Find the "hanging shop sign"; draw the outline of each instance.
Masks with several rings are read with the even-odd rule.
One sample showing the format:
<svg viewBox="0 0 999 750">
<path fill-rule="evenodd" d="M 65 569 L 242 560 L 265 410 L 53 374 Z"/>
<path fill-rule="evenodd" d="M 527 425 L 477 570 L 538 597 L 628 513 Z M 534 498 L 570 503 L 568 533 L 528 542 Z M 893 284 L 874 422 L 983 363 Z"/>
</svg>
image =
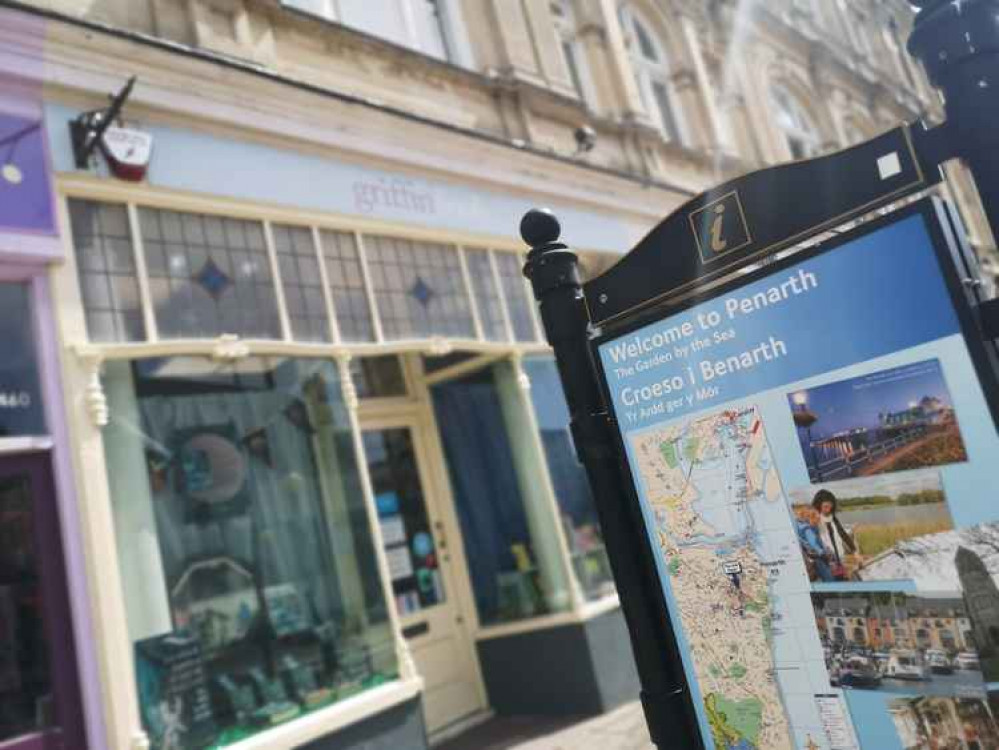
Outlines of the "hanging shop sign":
<svg viewBox="0 0 999 750">
<path fill-rule="evenodd" d="M 968 302 L 962 256 L 949 208 L 937 198 L 926 200 L 784 259 L 728 278 L 695 299 L 657 307 L 630 300 L 613 302 L 642 312 L 621 315 L 592 342 L 602 387 L 616 424 L 623 464 L 640 511 L 679 650 L 703 746 L 708 750 L 751 749 L 901 750 L 916 747 L 999 747 L 999 592 L 999 508 L 994 500 L 994 468 L 999 457 L 995 371 Z M 729 263 L 728 253 L 751 252 L 765 226 L 754 227 L 745 194 L 729 194 L 691 214 L 688 262 L 692 278 Z M 913 160 L 882 165 L 903 183 L 917 177 Z"/>
</svg>

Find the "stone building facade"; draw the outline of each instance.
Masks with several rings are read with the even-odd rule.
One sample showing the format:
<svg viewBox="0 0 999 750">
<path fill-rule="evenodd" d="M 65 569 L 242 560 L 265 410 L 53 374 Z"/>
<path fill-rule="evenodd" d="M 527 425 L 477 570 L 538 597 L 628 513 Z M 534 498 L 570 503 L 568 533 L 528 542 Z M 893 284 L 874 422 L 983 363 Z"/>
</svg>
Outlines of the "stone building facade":
<svg viewBox="0 0 999 750">
<path fill-rule="evenodd" d="M 239 748 L 423 748 L 494 713 L 598 714 L 638 695 L 628 641 L 587 483 L 573 452 L 555 368 L 523 279 L 519 218 L 532 205 L 550 205 L 592 275 L 608 267 L 664 216 L 712 184 L 750 170 L 846 147 L 906 120 L 940 117 L 939 100 L 903 51 L 912 13 L 904 0 L 183 0 L 0 0 L 0 83 L 33 91 L 32 110 L 51 174 L 56 236 L 37 267 L 52 289 L 50 376 L 61 377 L 67 403 L 51 399 L 60 429 L 61 522 L 86 735 L 73 746 L 117 750 L 227 743 Z M 123 125 L 154 143 L 146 173 L 138 182 L 115 177 L 102 154 L 81 167 L 74 158 L 68 124 L 101 106 L 133 75 L 137 82 L 122 112 Z M 966 175 L 955 167 L 950 186 L 984 264 L 993 246 Z"/>
</svg>

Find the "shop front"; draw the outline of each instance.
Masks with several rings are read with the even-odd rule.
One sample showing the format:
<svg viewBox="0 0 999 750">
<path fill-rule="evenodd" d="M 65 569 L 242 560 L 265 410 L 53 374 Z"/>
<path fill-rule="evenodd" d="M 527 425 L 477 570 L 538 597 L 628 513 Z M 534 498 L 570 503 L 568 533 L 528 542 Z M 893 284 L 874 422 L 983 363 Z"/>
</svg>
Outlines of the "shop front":
<svg viewBox="0 0 999 750">
<path fill-rule="evenodd" d="M 75 169 L 66 133 L 74 109 L 55 99 L 47 105 L 66 261 L 55 274 L 65 377 L 76 396 L 69 405 L 87 521 L 84 526 L 92 580 L 113 583 L 94 588 L 94 608 L 100 613 L 104 711 L 110 748 L 286 748 L 423 748 L 495 713 L 596 714 L 638 695 L 629 645 L 587 483 L 572 447 L 565 405 L 522 270 L 515 218 L 526 199 L 361 162 L 302 157 L 293 148 L 149 121 L 141 126 L 156 142 L 146 182 L 128 183 Z M 339 205 L 361 185 L 405 184 L 429 198 L 421 204 L 450 210 L 373 217 L 374 205 Z M 606 245 L 619 229 L 594 213 L 588 219 Z M 298 191 L 310 178 L 330 190 Z"/>
<path fill-rule="evenodd" d="M 49 270 L 63 253 L 56 228 L 51 173 L 45 141 L 41 95 L 31 81 L 0 63 L 0 206 L 0 529 L 0 745 L 7 750 L 98 747 L 92 739 L 100 736 L 99 686 L 92 660 L 88 601 L 83 559 L 76 533 L 78 519 L 65 423 L 52 301 L 48 280 Z M 20 50 L 40 47 L 44 26 L 0 11 L 0 61 L 12 51 L 4 43 L 7 35 L 17 35 Z"/>
</svg>

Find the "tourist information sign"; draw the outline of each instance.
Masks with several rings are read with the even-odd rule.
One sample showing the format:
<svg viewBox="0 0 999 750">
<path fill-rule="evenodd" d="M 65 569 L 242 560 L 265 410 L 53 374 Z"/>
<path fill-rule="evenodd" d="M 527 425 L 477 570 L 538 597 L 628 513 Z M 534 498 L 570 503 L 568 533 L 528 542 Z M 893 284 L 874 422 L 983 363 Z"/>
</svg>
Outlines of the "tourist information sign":
<svg viewBox="0 0 999 750">
<path fill-rule="evenodd" d="M 930 717 L 949 716 L 941 730 L 948 741 L 975 736 L 999 743 L 999 713 L 993 716 L 988 687 L 999 675 L 999 509 L 992 490 L 999 440 L 993 421 L 994 374 L 966 297 L 951 220 L 939 200 L 929 199 L 717 287 L 708 294 L 652 311 L 594 338 L 594 351 L 687 679 L 690 702 L 706 748 L 778 750 L 801 748 L 912 748 Z"/>
<path fill-rule="evenodd" d="M 575 254 L 559 241 L 561 228 L 550 212 L 529 211 L 520 228 L 531 249 L 526 266 L 563 382 L 576 448 L 590 480 L 630 635 L 652 741 L 660 748 L 719 750 L 974 748 L 999 747 L 999 511 L 991 475 L 999 460 L 999 301 L 983 299 L 975 261 L 955 211 L 933 192 L 945 161 L 961 158 L 972 171 L 992 227 L 999 230 L 999 96 L 999 0 L 915 0 L 920 12 L 909 45 L 946 96 L 947 121 L 932 128 L 908 124 L 843 152 L 747 174 L 696 197 L 662 222 L 608 272 L 582 284 Z"/>
</svg>

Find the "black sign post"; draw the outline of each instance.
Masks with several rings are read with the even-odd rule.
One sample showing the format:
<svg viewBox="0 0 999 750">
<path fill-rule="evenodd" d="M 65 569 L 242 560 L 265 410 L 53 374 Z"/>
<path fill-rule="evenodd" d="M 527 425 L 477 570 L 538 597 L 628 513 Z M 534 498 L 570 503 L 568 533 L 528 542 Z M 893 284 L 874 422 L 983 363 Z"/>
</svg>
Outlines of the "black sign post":
<svg viewBox="0 0 999 750">
<path fill-rule="evenodd" d="M 657 747 L 682 750 L 708 747 L 680 655 L 681 646 L 656 567 L 656 552 L 649 538 L 594 342 L 608 339 L 609 332 L 635 330 L 643 323 L 663 318 L 665 309 L 683 310 L 711 297 L 735 272 L 855 219 L 919 193 L 941 181 L 941 163 L 960 157 L 973 172 L 992 227 L 999 230 L 999 39 L 999 0 L 926 0 L 912 3 L 920 8 L 908 49 L 926 64 L 931 79 L 946 95 L 948 121 L 931 128 L 920 123 L 903 125 L 868 142 L 825 157 L 778 166 L 737 178 L 696 197 L 664 220 L 608 272 L 583 284 L 576 255 L 560 241 L 561 226 L 548 210 L 532 210 L 521 222 L 522 239 L 531 247 L 524 273 L 531 280 L 548 340 L 552 346 L 568 403 L 576 448 L 592 486 L 641 681 L 642 700 L 652 739 Z M 996 351 L 990 342 L 999 335 L 999 305 L 978 298 L 974 257 L 959 235 L 961 223 L 941 208 L 941 221 L 953 252 L 947 276 L 963 295 L 961 317 L 977 330 L 976 365 L 995 369 Z M 982 384 L 992 408 L 997 402 L 993 376 Z M 728 574 L 738 586 L 739 574 Z"/>
</svg>

